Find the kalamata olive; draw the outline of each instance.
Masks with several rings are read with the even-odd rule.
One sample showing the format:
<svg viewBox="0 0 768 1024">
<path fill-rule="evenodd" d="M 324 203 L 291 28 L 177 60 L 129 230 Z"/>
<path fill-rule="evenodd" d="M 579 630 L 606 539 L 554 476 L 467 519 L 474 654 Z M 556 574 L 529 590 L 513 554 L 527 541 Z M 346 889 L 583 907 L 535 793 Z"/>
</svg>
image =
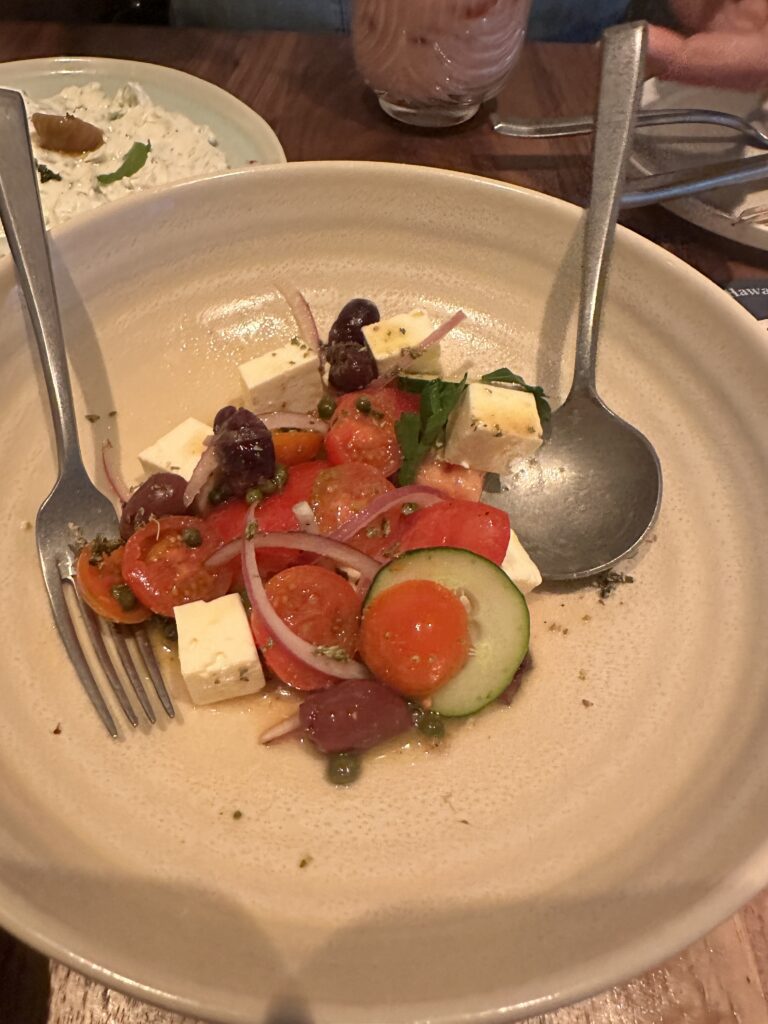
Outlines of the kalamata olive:
<svg viewBox="0 0 768 1024">
<path fill-rule="evenodd" d="M 179 475 L 171 473 L 158 473 L 153 475 L 138 488 L 131 496 L 123 509 L 120 522 L 120 533 L 125 540 L 134 532 L 149 521 L 151 516 L 158 518 L 169 515 L 182 515 L 187 512 L 183 499 L 187 481 Z"/>
<path fill-rule="evenodd" d="M 300 704 L 299 719 L 308 737 L 322 752 L 331 754 L 364 751 L 411 728 L 412 722 L 409 707 L 403 699 L 383 684 L 370 680 L 345 680 L 327 690 L 315 692 Z"/>
<path fill-rule="evenodd" d="M 337 390 L 345 393 L 366 388 L 378 375 L 376 362 L 367 344 L 360 346 L 353 343 L 339 344 L 328 347 L 327 358 L 329 365 L 329 384 Z"/>
<path fill-rule="evenodd" d="M 218 432 L 226 421 L 237 411 L 236 407 L 232 405 L 228 405 L 219 410 L 214 418 L 213 427 L 214 434 Z"/>
<path fill-rule="evenodd" d="M 261 419 L 247 409 L 239 408 L 221 422 L 215 434 L 212 446 L 216 452 L 221 480 L 228 485 L 231 495 L 243 496 L 252 488 L 257 486 L 264 490 L 263 481 L 274 478 L 276 468 L 274 444 L 270 432 Z"/>
<path fill-rule="evenodd" d="M 90 152 L 99 148 L 104 142 L 103 132 L 96 126 L 72 115 L 56 115 L 40 113 L 34 113 L 31 118 L 41 146 L 47 149 L 70 153 Z"/>
<path fill-rule="evenodd" d="M 355 298 L 346 303 L 338 315 L 329 332 L 328 342 L 332 347 L 339 343 L 351 342 L 361 345 L 365 343 L 361 327 L 380 321 L 380 314 L 375 304 L 365 298 Z"/>
</svg>

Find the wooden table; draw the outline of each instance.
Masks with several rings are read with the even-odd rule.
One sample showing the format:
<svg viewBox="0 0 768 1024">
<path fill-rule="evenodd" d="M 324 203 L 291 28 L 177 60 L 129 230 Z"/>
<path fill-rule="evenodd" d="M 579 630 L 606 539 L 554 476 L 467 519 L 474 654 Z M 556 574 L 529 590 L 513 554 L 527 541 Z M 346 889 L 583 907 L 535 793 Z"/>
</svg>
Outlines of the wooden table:
<svg viewBox="0 0 768 1024">
<path fill-rule="evenodd" d="M 520 141 L 493 136 L 482 119 L 446 133 L 410 129 L 394 124 L 382 114 L 355 74 L 348 40 L 323 36 L 321 47 L 313 37 L 294 34 L 243 34 L 196 30 L 103 26 L 43 25 L 0 21 L 0 61 L 57 54 L 89 54 L 138 59 L 174 66 L 220 85 L 260 112 L 274 127 L 290 160 L 325 159 L 365 159 L 436 165 L 518 183 L 584 204 L 589 182 L 589 141 L 584 139 Z M 688 950 L 638 979 L 595 998 L 536 1020 L 547 1024 L 768 1024 L 768 891 Z M 179 1024 L 182 1018 L 142 1005 L 49 961 L 0 932 L 0 1024 Z M 548 45 L 529 46 L 501 100 L 501 107 L 531 117 L 583 112 L 594 108 L 599 60 L 592 46 Z M 768 255 L 734 245 L 691 226 L 662 210 L 654 208 L 627 213 L 622 221 L 693 265 L 720 285 L 740 276 L 768 276 Z"/>
</svg>

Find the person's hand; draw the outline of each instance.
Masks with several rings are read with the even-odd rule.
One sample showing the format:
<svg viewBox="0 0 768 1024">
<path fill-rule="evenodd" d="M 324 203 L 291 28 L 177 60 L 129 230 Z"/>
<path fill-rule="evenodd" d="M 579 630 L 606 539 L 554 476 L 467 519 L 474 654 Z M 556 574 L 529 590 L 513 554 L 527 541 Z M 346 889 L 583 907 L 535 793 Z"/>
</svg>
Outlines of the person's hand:
<svg viewBox="0 0 768 1024">
<path fill-rule="evenodd" d="M 768 0 L 670 0 L 670 6 L 686 35 L 653 25 L 649 27 L 648 50 L 649 69 L 660 77 L 693 84 L 747 90 L 759 90 L 768 86 Z"/>
</svg>

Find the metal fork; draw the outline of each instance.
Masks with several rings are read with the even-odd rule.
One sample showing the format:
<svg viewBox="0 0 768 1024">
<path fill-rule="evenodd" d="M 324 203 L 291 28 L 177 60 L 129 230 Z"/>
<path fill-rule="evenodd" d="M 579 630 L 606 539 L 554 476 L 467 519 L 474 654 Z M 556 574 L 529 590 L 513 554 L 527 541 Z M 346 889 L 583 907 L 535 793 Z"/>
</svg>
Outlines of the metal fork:
<svg viewBox="0 0 768 1024">
<path fill-rule="evenodd" d="M 768 134 L 739 116 L 722 111 L 689 108 L 671 109 L 642 110 L 637 114 L 636 127 L 649 127 L 670 124 L 706 124 L 730 129 L 743 135 L 754 146 L 768 150 Z M 588 134 L 594 131 L 594 117 L 590 115 L 545 120 L 537 122 L 525 119 L 503 120 L 494 109 L 490 114 L 490 120 L 494 131 L 507 136 L 525 138 L 549 138 Z"/>
<path fill-rule="evenodd" d="M 128 680 L 149 723 L 157 721 L 142 681 L 142 662 L 167 715 L 174 718 L 174 710 L 144 626 L 125 628 L 100 620 L 82 600 L 74 584 L 78 537 L 119 537 L 119 521 L 111 501 L 93 485 L 82 462 L 63 337 L 23 100 L 20 93 L 0 88 L 0 215 L 15 264 L 39 351 L 52 414 L 59 469 L 55 486 L 40 508 L 36 521 L 36 535 L 43 576 L 59 634 L 88 696 L 112 738 L 118 738 L 118 730 L 91 666 L 98 664 L 131 727 L 136 727 L 139 720 L 126 692 L 122 677 Z M 86 653 L 81 634 L 90 640 L 90 660 Z M 109 648 L 116 652 L 123 674 L 117 668 Z M 78 617 L 69 610 L 76 607 L 82 626 L 79 633 L 76 624 Z"/>
</svg>

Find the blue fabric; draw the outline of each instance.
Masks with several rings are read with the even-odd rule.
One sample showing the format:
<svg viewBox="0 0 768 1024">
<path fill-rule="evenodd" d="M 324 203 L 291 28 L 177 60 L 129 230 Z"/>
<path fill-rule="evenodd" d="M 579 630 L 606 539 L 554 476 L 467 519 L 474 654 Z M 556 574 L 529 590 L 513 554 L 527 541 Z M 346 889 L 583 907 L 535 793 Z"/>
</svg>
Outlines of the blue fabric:
<svg viewBox="0 0 768 1024">
<path fill-rule="evenodd" d="M 171 0 L 172 18 L 176 24 L 241 29 L 293 29 L 299 31 L 349 31 L 351 0 Z M 599 37 L 604 28 L 621 20 L 628 5 L 627 0 L 533 0 L 528 38 L 537 40 L 583 42 L 593 41 Z"/>
</svg>

